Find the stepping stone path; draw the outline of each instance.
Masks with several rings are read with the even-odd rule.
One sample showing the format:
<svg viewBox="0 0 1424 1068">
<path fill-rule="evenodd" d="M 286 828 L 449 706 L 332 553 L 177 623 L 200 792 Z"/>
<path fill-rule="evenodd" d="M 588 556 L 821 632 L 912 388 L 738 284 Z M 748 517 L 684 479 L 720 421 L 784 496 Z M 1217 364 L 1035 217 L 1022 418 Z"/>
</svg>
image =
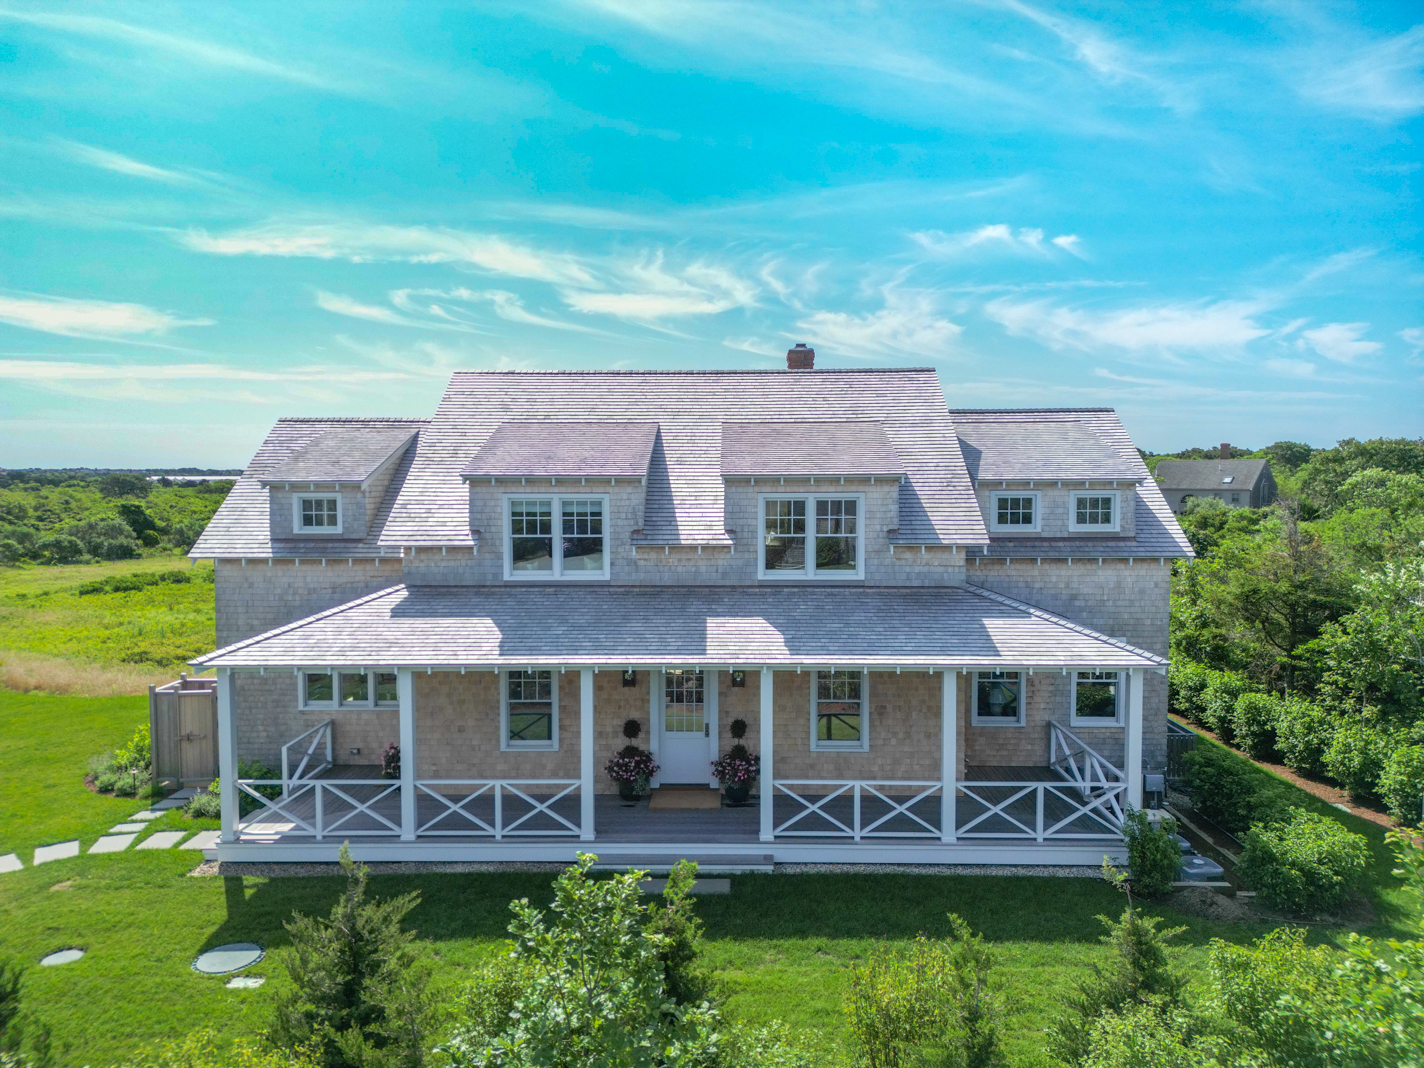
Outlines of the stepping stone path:
<svg viewBox="0 0 1424 1068">
<path fill-rule="evenodd" d="M 140 832 L 145 829 L 146 824 L 141 822 L 125 822 L 117 825 L 110 829 L 109 834 L 119 834 Z"/>
<path fill-rule="evenodd" d="M 48 955 L 40 960 L 40 966 L 57 966 L 77 961 L 85 956 L 85 950 L 77 948 L 69 948 Z"/>
<path fill-rule="evenodd" d="M 136 849 L 140 850 L 151 849 L 155 850 L 172 848 L 188 834 L 186 830 L 178 831 L 164 831 L 156 832 L 138 844 Z"/>
<path fill-rule="evenodd" d="M 149 809 L 133 814 L 129 819 L 132 821 L 138 821 L 147 822 L 157 818 L 163 813 Z"/>
<path fill-rule="evenodd" d="M 133 833 L 128 834 L 108 835 L 100 837 L 88 850 L 89 854 L 118 852 L 125 849 L 133 842 L 137 835 Z"/>
<path fill-rule="evenodd" d="M 218 975 L 239 971 L 260 962 L 266 956 L 263 947 L 253 943 L 235 943 L 220 946 L 200 954 L 192 963 L 192 969 L 202 974 Z"/>
<path fill-rule="evenodd" d="M 208 850 L 215 849 L 218 844 L 221 832 L 216 830 L 200 831 L 179 848 L 187 850 Z"/>
<path fill-rule="evenodd" d="M 79 842 L 75 840 L 36 848 L 33 863 L 36 865 L 56 860 L 71 858 L 79 856 Z"/>
<path fill-rule="evenodd" d="M 22 870 L 23 864 L 17 854 L 12 853 L 6 855 L 0 856 L 0 873 L 5 873 L 13 871 Z"/>
</svg>

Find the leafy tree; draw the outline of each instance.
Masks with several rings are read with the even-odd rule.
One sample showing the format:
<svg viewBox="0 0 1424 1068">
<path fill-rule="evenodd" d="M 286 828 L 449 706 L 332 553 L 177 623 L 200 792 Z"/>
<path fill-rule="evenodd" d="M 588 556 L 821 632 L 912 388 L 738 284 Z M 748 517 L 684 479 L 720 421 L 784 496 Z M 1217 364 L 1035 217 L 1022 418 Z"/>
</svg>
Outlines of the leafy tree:
<svg viewBox="0 0 1424 1068">
<path fill-rule="evenodd" d="M 158 526 L 140 502 L 134 501 L 121 501 L 117 507 L 119 517 L 130 529 L 135 537 L 140 537 L 147 532 L 157 532 Z"/>
<path fill-rule="evenodd" d="M 1300 487 L 1303 501 L 1323 515 L 1329 515 L 1346 502 L 1344 487 L 1352 475 L 1372 468 L 1403 474 L 1424 475 L 1424 439 L 1374 439 L 1363 442 L 1348 437 L 1339 442 L 1334 449 L 1316 451 L 1300 473 L 1301 477 Z"/>
<path fill-rule="evenodd" d="M 368 870 L 353 862 L 344 844 L 339 857 L 348 886 L 327 920 L 296 914 L 287 925 L 293 951 L 287 965 L 294 989 L 278 1002 L 269 1037 L 279 1047 L 294 1051 L 310 1050 L 320 1068 L 410 1068 L 424 1064 L 435 1013 L 427 989 L 432 969 L 425 949 L 400 924 L 419 901 L 418 891 L 384 902 L 366 902 Z"/>
<path fill-rule="evenodd" d="M 36 545 L 35 550 L 40 559 L 49 564 L 63 564 L 76 563 L 85 557 L 85 547 L 77 538 L 67 535 L 52 535 L 40 540 Z"/>
<path fill-rule="evenodd" d="M 1260 455 L 1270 460 L 1273 466 L 1293 470 L 1308 462 L 1316 450 L 1306 444 L 1289 441 L 1279 441 L 1258 451 Z"/>
<path fill-rule="evenodd" d="M 1131 881 L 1134 892 L 1148 898 L 1161 896 L 1169 891 L 1181 868 L 1181 852 L 1175 837 L 1177 829 L 1175 821 L 1169 818 L 1164 819 L 1160 828 L 1153 826 L 1146 813 L 1139 809 L 1129 807 L 1124 825 L 1124 837 L 1128 846 Z"/>
<path fill-rule="evenodd" d="M 1287 820 L 1270 825 L 1255 823 L 1246 834 L 1246 844 L 1237 869 L 1246 883 L 1260 891 L 1267 904 L 1296 914 L 1338 907 L 1361 884 L 1370 855 L 1365 837 L 1350 832 L 1331 817 L 1295 808 Z"/>
<path fill-rule="evenodd" d="M 148 497 L 151 491 L 151 484 L 146 477 L 140 474 L 121 472 L 113 472 L 103 476 L 99 483 L 99 491 L 102 496 L 112 498 L 129 496 L 134 497 Z"/>
<path fill-rule="evenodd" d="M 663 964 L 664 993 L 677 1005 L 695 1005 L 713 1000 L 714 982 L 710 973 L 699 964 L 703 923 L 693 914 L 693 900 L 690 895 L 697 871 L 697 863 L 683 859 L 673 866 L 662 895 L 661 906 L 650 909 L 645 931 L 659 941 L 658 955 Z"/>
</svg>

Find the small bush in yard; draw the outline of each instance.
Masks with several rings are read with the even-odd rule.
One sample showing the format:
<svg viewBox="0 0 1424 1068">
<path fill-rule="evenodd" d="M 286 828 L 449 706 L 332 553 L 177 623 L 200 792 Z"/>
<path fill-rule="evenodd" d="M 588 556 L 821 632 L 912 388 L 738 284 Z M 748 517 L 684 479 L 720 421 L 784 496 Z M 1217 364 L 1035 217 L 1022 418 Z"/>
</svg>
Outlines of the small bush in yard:
<svg viewBox="0 0 1424 1068">
<path fill-rule="evenodd" d="M 217 783 L 215 782 L 212 789 L 198 792 L 189 801 L 185 809 L 186 814 L 192 818 L 201 818 L 216 819 L 221 817 L 221 806 L 220 795 L 216 791 Z"/>
<path fill-rule="evenodd" d="M 1332 742 L 1337 725 L 1335 717 L 1322 707 L 1299 697 L 1287 697 L 1281 703 L 1276 726 L 1276 747 L 1287 766 L 1305 775 L 1318 776 L 1325 774 L 1324 757 Z"/>
<path fill-rule="evenodd" d="M 1171 711 L 1194 722 L 1204 724 L 1203 713 L 1203 695 L 1214 674 L 1211 670 L 1199 664 L 1184 661 L 1172 665 L 1169 672 L 1169 707 Z"/>
<path fill-rule="evenodd" d="M 1390 755 L 1393 743 L 1389 736 L 1358 721 L 1344 721 L 1339 725 L 1324 756 L 1326 771 L 1353 797 L 1365 797 L 1374 793 Z"/>
<path fill-rule="evenodd" d="M 1162 1012 L 1154 1005 L 1135 1005 L 1118 1012 L 1108 1012 L 1094 1021 L 1089 1034 L 1090 1052 L 1082 1063 L 1084 1068 L 1220 1068 L 1220 1062 L 1193 1044 L 1193 1037 L 1199 1023 L 1187 1012 Z"/>
<path fill-rule="evenodd" d="M 1251 827 L 1238 867 L 1239 874 L 1270 905 L 1296 914 L 1339 907 L 1361 882 L 1370 856 L 1366 838 L 1347 830 L 1333 818 L 1296 808 L 1286 821 L 1268 825 L 1258 824 Z"/>
<path fill-rule="evenodd" d="M 1400 822 L 1414 827 L 1421 823 L 1421 807 L 1424 803 L 1424 746 L 1418 745 L 1401 746 L 1393 752 L 1379 780 L 1378 791 L 1385 802 L 1391 815 Z"/>
<path fill-rule="evenodd" d="M 1269 756 L 1275 749 L 1277 724 L 1280 717 L 1282 702 L 1275 694 L 1257 693 L 1245 693 L 1237 699 L 1230 718 L 1232 734 L 1238 746 L 1254 758 L 1260 759 Z"/>
<path fill-rule="evenodd" d="M 1169 818 L 1163 818 L 1160 829 L 1153 826 L 1146 813 L 1138 809 L 1129 807 L 1124 825 L 1124 834 L 1128 847 L 1133 892 L 1146 897 L 1158 897 L 1168 892 L 1178 875 L 1181 865 L 1180 847 L 1175 838 L 1176 822 Z"/>
<path fill-rule="evenodd" d="M 1240 833 L 1256 822 L 1267 822 L 1284 815 L 1290 804 L 1289 788 L 1238 756 L 1215 745 L 1200 743 L 1183 757 L 1187 770 L 1186 780 L 1195 809 L 1230 832 Z"/>
<path fill-rule="evenodd" d="M 1225 742 L 1233 741 L 1232 728 L 1232 717 L 1237 700 L 1248 690 L 1247 683 L 1240 677 L 1230 672 L 1213 672 L 1202 696 L 1202 721 Z"/>
</svg>

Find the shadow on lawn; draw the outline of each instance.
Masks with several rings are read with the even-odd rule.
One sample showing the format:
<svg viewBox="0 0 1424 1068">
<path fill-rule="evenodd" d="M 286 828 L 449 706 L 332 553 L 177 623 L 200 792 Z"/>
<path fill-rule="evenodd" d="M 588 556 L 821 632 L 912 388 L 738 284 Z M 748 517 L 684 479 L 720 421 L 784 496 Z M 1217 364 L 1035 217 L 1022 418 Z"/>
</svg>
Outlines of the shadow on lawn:
<svg viewBox="0 0 1424 1068">
<path fill-rule="evenodd" d="M 956 912 L 991 941 L 1095 943 L 1103 932 L 1097 914 L 1119 915 L 1126 903 L 1122 895 L 1095 879 L 1023 877 L 820 874 L 788 876 L 756 875 L 734 876 L 731 895 L 700 897 L 696 905 L 709 939 L 730 941 L 821 938 L 889 940 L 948 934 L 947 913 Z M 369 883 L 373 897 L 384 899 L 418 889 L 422 899 L 409 921 L 421 936 L 437 942 L 451 940 L 496 941 L 507 937 L 510 901 L 524 896 L 540 908 L 550 903 L 552 876 L 545 874 L 477 874 L 375 875 Z M 204 948 L 250 939 L 272 949 L 289 943 L 283 924 L 296 912 L 325 915 L 346 885 L 341 877 L 257 879 L 225 877 L 226 919 L 207 939 Z M 1204 945 L 1214 936 L 1238 943 L 1260 936 L 1269 924 L 1235 925 L 1196 919 L 1144 902 L 1144 911 L 1165 916 L 1168 925 L 1187 924 L 1177 945 Z"/>
</svg>

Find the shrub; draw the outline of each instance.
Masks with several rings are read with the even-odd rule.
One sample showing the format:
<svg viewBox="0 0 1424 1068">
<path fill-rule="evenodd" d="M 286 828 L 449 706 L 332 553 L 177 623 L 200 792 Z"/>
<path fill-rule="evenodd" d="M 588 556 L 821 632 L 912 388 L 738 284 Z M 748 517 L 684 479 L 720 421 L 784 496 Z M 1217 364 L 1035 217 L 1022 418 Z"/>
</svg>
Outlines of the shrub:
<svg viewBox="0 0 1424 1068">
<path fill-rule="evenodd" d="M 1169 670 L 1169 710 L 1196 723 L 1203 724 L 1203 696 L 1214 672 L 1202 665 L 1186 661 L 1179 664 L 1174 663 Z"/>
<path fill-rule="evenodd" d="M 1187 771 L 1186 781 L 1195 809 L 1230 832 L 1240 833 L 1256 822 L 1269 822 L 1284 815 L 1289 806 L 1291 798 L 1289 787 L 1232 753 L 1217 746 L 1201 742 L 1183 756 Z"/>
<path fill-rule="evenodd" d="M 1390 755 L 1390 739 L 1382 732 L 1356 720 L 1347 720 L 1339 723 L 1329 747 L 1324 753 L 1323 762 L 1328 773 L 1353 797 L 1366 797 L 1374 792 Z"/>
<path fill-rule="evenodd" d="M 1276 726 L 1280 716 L 1282 702 L 1274 694 L 1260 693 L 1244 693 L 1236 700 L 1230 719 L 1231 731 L 1237 745 L 1254 758 L 1264 758 L 1274 752 L 1276 739 Z"/>
<path fill-rule="evenodd" d="M 1241 876 L 1271 906 L 1296 913 L 1328 909 L 1341 905 L 1362 880 L 1370 855 L 1365 837 L 1350 832 L 1332 818 L 1297 808 L 1286 821 L 1272 825 L 1254 824 L 1246 835 L 1246 846 L 1237 868 Z"/>
<path fill-rule="evenodd" d="M 1237 700 L 1247 691 L 1247 684 L 1242 678 L 1230 672 L 1213 672 L 1202 696 L 1202 722 L 1224 741 L 1229 742 L 1233 739 L 1232 730 L 1232 717 Z"/>
<path fill-rule="evenodd" d="M 16 541 L 8 539 L 0 540 L 0 563 L 9 564 L 16 564 L 24 558 L 25 552 Z"/>
<path fill-rule="evenodd" d="M 151 491 L 151 485 L 145 475 L 123 472 L 114 472 L 106 475 L 100 480 L 98 488 L 101 495 L 110 498 L 127 496 L 138 497 L 147 497 Z"/>
<path fill-rule="evenodd" d="M 108 768 L 96 774 L 94 780 L 94 786 L 97 791 L 103 793 L 113 793 L 119 781 L 127 776 L 112 768 Z"/>
<path fill-rule="evenodd" d="M 400 923 L 419 902 L 418 891 L 381 903 L 366 901 L 367 869 L 353 862 L 344 844 L 339 858 L 348 880 L 345 893 L 333 908 L 329 920 L 295 914 L 285 926 L 293 947 L 286 965 L 294 988 L 277 1002 L 269 1038 L 277 1047 L 293 1051 L 313 1049 L 317 1063 L 327 1068 L 357 1068 L 362 1065 L 377 1064 L 412 1068 L 424 1063 L 434 1012 L 427 989 L 432 970 L 426 950 Z"/>
<path fill-rule="evenodd" d="M 190 549 L 200 536 L 205 528 L 206 524 L 199 520 L 189 519 L 174 524 L 168 535 L 168 542 L 175 547 L 184 550 Z"/>
<path fill-rule="evenodd" d="M 158 531 L 154 530 L 146 530 L 138 535 L 138 540 L 143 547 L 152 548 L 159 546 L 162 540 Z"/>
<path fill-rule="evenodd" d="M 221 1040 L 217 1032 L 206 1029 L 177 1040 L 163 1041 L 144 1049 L 123 1063 L 122 1068 L 320 1068 L 320 1064 L 303 1053 L 272 1049 L 265 1045 L 255 1045 L 241 1041 L 232 1046 Z"/>
<path fill-rule="evenodd" d="M 1196 1022 L 1186 1013 L 1167 1013 L 1149 1005 L 1137 1005 L 1120 1012 L 1107 1012 L 1092 1024 L 1089 1036 L 1089 1051 L 1082 1068 L 1217 1068 L 1219 1062 L 1203 1051 L 1193 1047 L 1190 1040 Z"/>
<path fill-rule="evenodd" d="M 140 546 L 129 526 L 118 518 L 88 520 L 69 527 L 65 533 L 79 540 L 88 554 L 103 559 L 111 560 L 131 558 L 139 555 Z"/>
<path fill-rule="evenodd" d="M 121 771 L 148 770 L 150 763 L 150 724 L 144 723 L 137 728 L 133 737 L 127 745 L 121 748 L 114 754 L 113 763 L 114 767 Z"/>
<path fill-rule="evenodd" d="M 186 814 L 192 818 L 218 819 L 221 815 L 221 805 L 219 793 L 215 789 L 196 793 L 189 801 L 185 809 Z"/>
<path fill-rule="evenodd" d="M 1336 727 L 1336 720 L 1328 711 L 1313 703 L 1298 697 L 1287 697 L 1281 703 L 1276 728 L 1277 736 L 1276 745 L 1286 765 L 1306 775 L 1319 776 L 1325 772 L 1324 755 L 1330 746 Z"/>
<path fill-rule="evenodd" d="M 50 535 L 39 540 L 35 548 L 36 555 L 45 563 L 55 565 L 77 563 L 85 557 L 85 549 L 84 544 L 72 535 Z"/>
<path fill-rule="evenodd" d="M 661 907 L 649 908 L 649 918 L 643 930 L 660 941 L 658 954 L 663 966 L 664 993 L 679 1005 L 693 1005 L 713 1001 L 714 983 L 710 974 L 698 965 L 703 925 L 693 912 L 693 900 L 690 895 L 697 871 L 697 863 L 682 858 L 673 866 L 662 895 Z"/>
<path fill-rule="evenodd" d="M 1124 834 L 1128 847 L 1132 889 L 1135 893 L 1148 897 L 1158 897 L 1168 892 L 1178 875 L 1181 865 L 1180 848 L 1175 838 L 1176 822 L 1169 818 L 1163 819 L 1161 828 L 1154 827 L 1145 812 L 1129 807 L 1124 825 Z"/>
<path fill-rule="evenodd" d="M 1392 816 L 1401 823 L 1417 826 L 1421 820 L 1421 807 L 1424 803 L 1424 745 L 1410 745 L 1398 748 L 1392 753 L 1378 783 L 1378 790 Z"/>
</svg>

